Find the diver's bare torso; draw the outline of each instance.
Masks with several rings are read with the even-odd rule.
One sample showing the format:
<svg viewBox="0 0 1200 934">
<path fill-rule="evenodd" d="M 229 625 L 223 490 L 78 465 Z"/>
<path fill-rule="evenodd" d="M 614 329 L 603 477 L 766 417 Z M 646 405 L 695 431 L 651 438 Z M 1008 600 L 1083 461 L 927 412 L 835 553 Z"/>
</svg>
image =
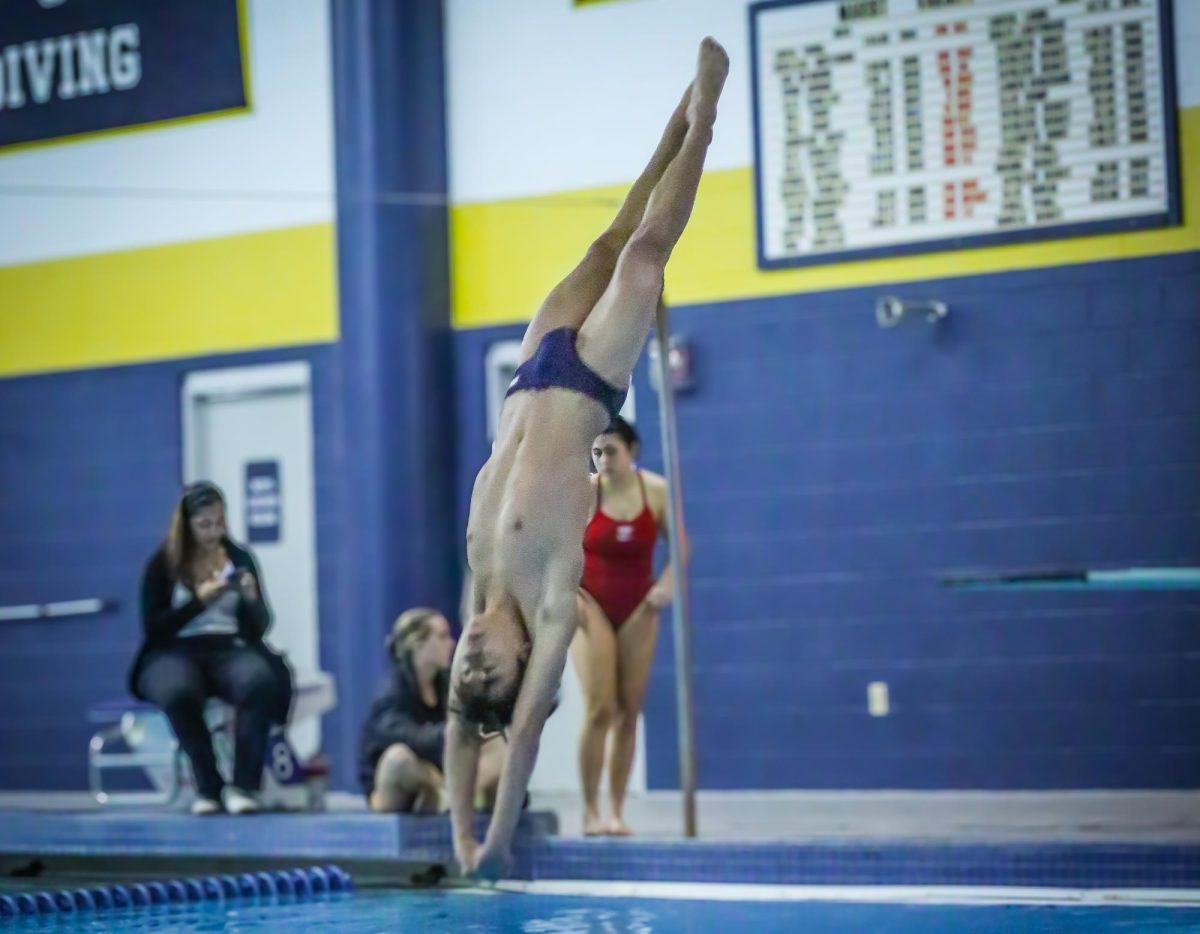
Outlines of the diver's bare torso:
<svg viewBox="0 0 1200 934">
<path fill-rule="evenodd" d="M 588 478 L 588 453 L 592 441 L 610 422 L 606 411 L 595 400 L 571 390 L 552 388 L 516 393 L 506 400 L 492 454 L 477 476 L 473 490 L 467 530 L 467 558 L 473 574 L 473 597 L 475 613 L 510 598 L 518 605 L 531 639 L 536 640 L 538 610 L 550 592 L 576 590 L 583 563 L 582 540 L 593 495 Z"/>
</svg>

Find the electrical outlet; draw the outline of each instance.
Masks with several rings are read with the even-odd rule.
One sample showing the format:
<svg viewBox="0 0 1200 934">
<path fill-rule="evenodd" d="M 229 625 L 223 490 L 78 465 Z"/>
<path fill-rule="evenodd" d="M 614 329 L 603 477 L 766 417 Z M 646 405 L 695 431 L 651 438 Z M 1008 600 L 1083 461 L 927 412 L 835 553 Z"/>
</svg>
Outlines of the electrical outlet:
<svg viewBox="0 0 1200 934">
<path fill-rule="evenodd" d="M 889 689 L 886 682 L 877 681 L 869 683 L 867 687 L 867 693 L 868 711 L 871 716 L 880 717 L 887 716 L 890 711 Z"/>
</svg>

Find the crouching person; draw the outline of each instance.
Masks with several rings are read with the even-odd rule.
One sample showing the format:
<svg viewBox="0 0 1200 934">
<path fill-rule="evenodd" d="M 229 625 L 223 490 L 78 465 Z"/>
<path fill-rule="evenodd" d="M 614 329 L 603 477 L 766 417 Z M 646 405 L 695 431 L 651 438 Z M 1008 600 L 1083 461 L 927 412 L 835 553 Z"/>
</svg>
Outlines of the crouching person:
<svg viewBox="0 0 1200 934">
<path fill-rule="evenodd" d="M 435 610 L 416 607 L 401 614 L 385 642 L 392 668 L 369 713 L 363 729 L 360 756 L 360 777 L 369 805 L 373 811 L 430 814 L 442 810 L 444 794 L 443 760 L 450 664 L 455 644 L 447 620 Z M 505 745 L 498 735 L 484 743 L 476 787 L 476 806 L 490 809 L 503 765 Z"/>
</svg>

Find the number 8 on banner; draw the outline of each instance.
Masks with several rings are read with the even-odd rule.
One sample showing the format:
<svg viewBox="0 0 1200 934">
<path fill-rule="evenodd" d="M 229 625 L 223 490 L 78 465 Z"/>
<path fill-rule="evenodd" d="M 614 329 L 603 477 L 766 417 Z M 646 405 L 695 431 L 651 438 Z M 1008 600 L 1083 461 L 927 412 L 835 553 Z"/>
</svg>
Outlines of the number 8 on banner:
<svg viewBox="0 0 1200 934">
<path fill-rule="evenodd" d="M 267 760 L 275 780 L 282 784 L 288 784 L 297 778 L 299 770 L 296 758 L 283 730 L 278 729 L 272 731 L 268 744 L 268 753 Z"/>
</svg>

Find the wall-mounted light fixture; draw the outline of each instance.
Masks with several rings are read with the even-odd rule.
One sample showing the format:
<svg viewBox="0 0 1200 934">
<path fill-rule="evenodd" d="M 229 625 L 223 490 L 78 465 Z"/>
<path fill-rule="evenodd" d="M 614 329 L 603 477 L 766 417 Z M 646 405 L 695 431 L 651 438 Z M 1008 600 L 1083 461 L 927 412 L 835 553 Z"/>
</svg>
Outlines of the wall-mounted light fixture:
<svg viewBox="0 0 1200 934">
<path fill-rule="evenodd" d="M 877 300 L 875 309 L 877 321 L 880 327 L 889 328 L 897 325 L 907 318 L 912 320 L 919 316 L 923 317 L 929 324 L 936 324 L 948 316 L 948 306 L 943 302 L 935 300 L 914 300 L 904 299 L 894 296 L 883 296 Z"/>
</svg>

